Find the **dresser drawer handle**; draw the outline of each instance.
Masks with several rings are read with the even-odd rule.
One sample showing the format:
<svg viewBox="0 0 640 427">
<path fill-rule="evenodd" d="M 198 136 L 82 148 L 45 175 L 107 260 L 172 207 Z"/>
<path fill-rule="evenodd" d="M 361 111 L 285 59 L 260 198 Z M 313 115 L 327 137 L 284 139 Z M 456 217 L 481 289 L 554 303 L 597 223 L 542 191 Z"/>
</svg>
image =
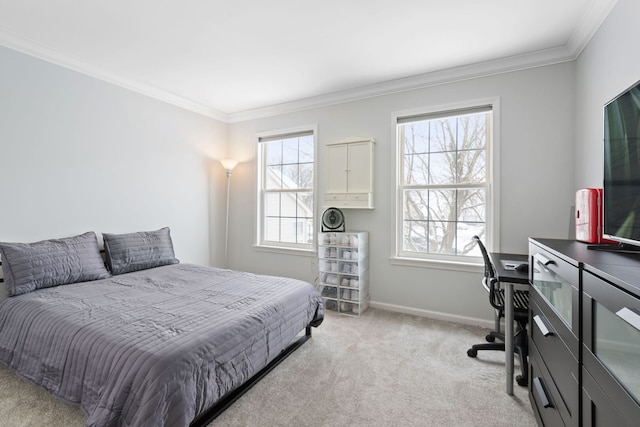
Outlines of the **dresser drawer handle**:
<svg viewBox="0 0 640 427">
<path fill-rule="evenodd" d="M 554 334 L 546 327 L 546 326 L 544 322 L 540 316 L 539 315 L 535 315 L 533 319 L 544 337 L 550 336 Z"/>
<path fill-rule="evenodd" d="M 533 382 L 534 390 L 537 396 L 537 400 L 541 403 L 544 408 L 553 408 L 553 404 L 551 402 L 548 398 L 545 390 L 541 380 L 538 376 L 532 380 Z"/>
<path fill-rule="evenodd" d="M 537 253 L 534 255 L 534 259 L 539 263 L 544 266 L 546 266 L 555 262 L 547 258 L 543 255 L 539 253 Z"/>
<path fill-rule="evenodd" d="M 636 313 L 627 307 L 624 307 L 615 313 L 629 324 L 635 328 L 635 329 L 640 330 L 640 315 Z"/>
</svg>

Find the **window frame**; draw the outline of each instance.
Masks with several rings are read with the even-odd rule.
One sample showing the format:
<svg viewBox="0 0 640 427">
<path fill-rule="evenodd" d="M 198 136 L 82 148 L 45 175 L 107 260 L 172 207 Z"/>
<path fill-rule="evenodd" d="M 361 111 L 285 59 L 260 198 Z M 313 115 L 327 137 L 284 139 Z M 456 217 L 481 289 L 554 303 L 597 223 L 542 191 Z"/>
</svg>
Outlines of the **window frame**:
<svg viewBox="0 0 640 427">
<path fill-rule="evenodd" d="M 484 107 L 490 107 L 492 112 L 491 137 L 486 148 L 486 202 L 485 234 L 484 239 L 485 244 L 490 251 L 499 251 L 500 215 L 500 199 L 499 195 L 500 169 L 499 159 L 500 145 L 500 97 L 493 97 L 475 100 L 394 112 L 391 119 L 392 125 L 392 140 L 395 145 L 391 159 L 391 168 L 394 178 L 394 186 L 393 205 L 391 215 L 391 242 L 392 246 L 390 260 L 392 264 L 400 265 L 469 271 L 476 272 L 478 266 L 484 264 L 481 256 L 450 255 L 409 252 L 403 251 L 404 224 L 403 209 L 404 188 L 403 184 L 403 147 L 399 137 L 400 133 L 399 125 L 409 117 L 448 115 Z"/>
<path fill-rule="evenodd" d="M 257 181 L 257 206 L 255 242 L 255 247 L 259 250 L 289 254 L 293 254 L 315 256 L 317 249 L 317 226 L 318 220 L 317 213 L 318 147 L 318 138 L 317 125 L 314 124 L 257 133 L 256 137 Z M 280 138 L 295 137 L 309 132 L 313 137 L 313 178 L 311 191 L 313 203 L 312 214 L 312 243 L 306 243 L 280 242 L 265 240 L 265 193 L 266 171 L 264 146 L 270 141 Z M 289 191 L 268 190 L 268 192 L 285 193 Z"/>
</svg>

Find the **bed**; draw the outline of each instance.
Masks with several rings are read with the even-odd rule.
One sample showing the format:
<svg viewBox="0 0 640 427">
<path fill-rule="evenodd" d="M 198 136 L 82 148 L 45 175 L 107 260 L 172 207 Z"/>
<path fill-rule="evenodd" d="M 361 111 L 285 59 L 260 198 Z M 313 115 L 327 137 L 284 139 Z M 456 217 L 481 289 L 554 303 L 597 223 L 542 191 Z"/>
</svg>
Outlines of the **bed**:
<svg viewBox="0 0 640 427">
<path fill-rule="evenodd" d="M 101 272 L 95 254 L 94 235 L 78 244 L 64 245 L 62 250 L 40 252 L 19 247 L 18 256 L 0 242 L 4 276 L 10 297 L 0 301 L 0 361 L 56 396 L 79 405 L 87 416 L 86 426 L 107 427 L 115 426 L 146 427 L 204 425 L 228 405 L 243 388 L 259 378 L 279 360 L 310 337 L 310 327 L 319 325 L 323 319 L 322 298 L 311 284 L 294 279 L 261 275 L 176 262 L 172 247 L 157 249 L 164 244 L 145 238 L 127 244 L 126 256 L 118 257 L 118 246 L 126 235 L 104 235 L 108 271 Z M 18 286 L 25 263 L 31 266 L 27 289 Z M 60 262 L 66 266 L 57 273 L 50 268 Z M 94 278 L 62 284 L 56 283 L 75 279 Z M 77 258 L 86 258 L 87 246 L 91 261 Z M 142 257 L 147 261 L 135 265 Z M 127 260 L 118 265 L 118 258 Z"/>
</svg>

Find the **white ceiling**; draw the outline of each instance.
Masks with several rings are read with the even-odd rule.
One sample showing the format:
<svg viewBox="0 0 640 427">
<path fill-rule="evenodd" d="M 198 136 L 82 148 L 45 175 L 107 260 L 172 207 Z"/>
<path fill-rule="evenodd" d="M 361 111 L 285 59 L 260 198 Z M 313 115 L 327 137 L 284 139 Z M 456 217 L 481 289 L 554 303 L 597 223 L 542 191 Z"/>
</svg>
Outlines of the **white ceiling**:
<svg viewBox="0 0 640 427">
<path fill-rule="evenodd" d="M 575 59 L 618 0 L 225 0 L 55 0 L 0 0 L 0 44 L 222 120 L 234 121 L 240 118 L 266 114 L 270 111 L 293 109 L 363 97 L 479 75 Z"/>
</svg>

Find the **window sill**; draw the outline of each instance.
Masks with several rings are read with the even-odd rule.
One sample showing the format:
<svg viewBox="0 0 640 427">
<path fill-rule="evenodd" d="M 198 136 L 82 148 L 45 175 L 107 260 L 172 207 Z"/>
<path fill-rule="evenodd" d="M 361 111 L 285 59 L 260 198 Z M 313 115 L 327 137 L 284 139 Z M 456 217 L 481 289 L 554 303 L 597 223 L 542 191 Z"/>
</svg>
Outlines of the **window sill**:
<svg viewBox="0 0 640 427">
<path fill-rule="evenodd" d="M 257 251 L 263 252 L 276 253 L 285 255 L 289 255 L 309 257 L 317 258 L 317 251 L 314 249 L 297 249 L 277 246 L 261 245 L 256 244 L 253 248 Z"/>
<path fill-rule="evenodd" d="M 477 273 L 483 271 L 484 267 L 484 264 L 470 261 L 455 261 L 445 260 L 423 259 L 419 258 L 397 257 L 393 256 L 389 258 L 392 265 L 437 269 L 468 272 Z"/>
</svg>

